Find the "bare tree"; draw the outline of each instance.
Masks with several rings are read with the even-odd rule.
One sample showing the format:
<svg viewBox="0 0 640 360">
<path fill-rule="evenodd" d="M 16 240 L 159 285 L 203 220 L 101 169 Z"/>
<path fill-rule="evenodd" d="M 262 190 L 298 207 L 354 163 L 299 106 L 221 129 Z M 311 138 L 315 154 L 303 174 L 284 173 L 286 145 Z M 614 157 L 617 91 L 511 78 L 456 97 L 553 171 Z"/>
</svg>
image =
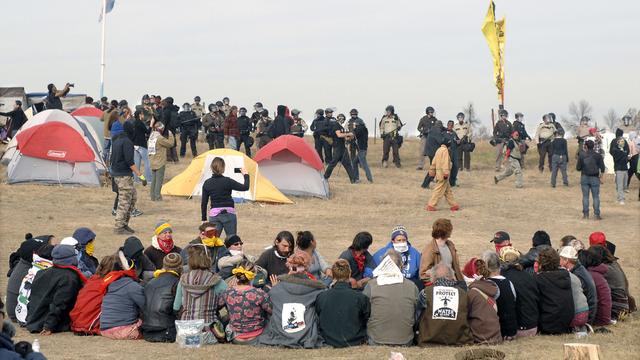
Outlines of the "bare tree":
<svg viewBox="0 0 640 360">
<path fill-rule="evenodd" d="M 463 111 L 462 111 L 465 115 L 466 120 L 470 123 L 473 128 L 475 128 L 479 126 L 481 122 L 476 113 L 475 108 L 472 102 L 470 102 L 465 106 L 463 107 Z"/>
<path fill-rule="evenodd" d="M 489 140 L 491 138 L 491 134 L 486 126 L 482 125 L 475 131 L 474 130 L 474 135 L 473 135 L 475 139 L 485 140 Z"/>
<path fill-rule="evenodd" d="M 575 133 L 580 124 L 580 121 L 584 116 L 591 117 L 592 107 L 589 102 L 583 99 L 577 103 L 573 102 L 569 105 L 569 117 L 561 116 L 561 122 L 564 126 L 570 130 Z"/>
<path fill-rule="evenodd" d="M 607 113 L 607 114 L 603 116 L 604 121 L 606 126 L 612 131 L 615 131 L 616 127 L 620 120 L 620 118 L 616 111 L 612 108 L 610 108 Z"/>
<path fill-rule="evenodd" d="M 640 112 L 635 108 L 629 108 L 626 115 L 630 117 L 631 119 L 631 124 L 637 128 L 640 124 Z"/>
</svg>

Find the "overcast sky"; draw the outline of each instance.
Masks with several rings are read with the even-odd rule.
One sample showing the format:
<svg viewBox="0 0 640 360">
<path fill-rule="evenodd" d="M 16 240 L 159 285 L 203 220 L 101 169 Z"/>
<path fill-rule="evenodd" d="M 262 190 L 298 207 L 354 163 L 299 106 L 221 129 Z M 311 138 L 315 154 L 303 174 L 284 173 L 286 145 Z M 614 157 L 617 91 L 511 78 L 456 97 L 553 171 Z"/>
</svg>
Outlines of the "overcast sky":
<svg viewBox="0 0 640 360">
<path fill-rule="evenodd" d="M 332 106 L 345 113 L 355 106 L 368 124 L 379 118 L 388 104 L 394 104 L 401 119 L 409 124 L 406 129 L 413 131 L 426 106 L 433 105 L 440 120 L 453 119 L 467 102 L 473 101 L 483 122 L 490 124 L 490 109 L 497 106 L 490 54 L 480 29 L 489 1 L 331 0 L 316 1 L 266 0 L 117 0 L 114 11 L 107 15 L 107 63 L 105 96 L 137 103 L 144 92 L 174 97 L 179 105 L 199 94 L 206 103 L 228 96 L 233 104 L 249 107 L 260 100 L 272 111 L 280 102 L 302 110 L 304 118 L 311 120 L 315 108 Z M 595 119 L 601 119 L 610 107 L 623 114 L 630 107 L 640 107 L 640 1 L 609 0 L 515 1 L 497 0 L 497 17 L 507 15 L 506 46 L 506 108 L 512 113 L 523 112 L 528 126 L 533 129 L 544 112 L 567 113 L 569 102 L 587 99 L 593 106 Z M 47 83 L 75 82 L 77 91 L 98 98 L 100 50 L 99 0 L 24 0 L 0 2 L 2 42 L 0 60 L 0 86 L 21 85 L 29 91 L 45 91 Z"/>
</svg>

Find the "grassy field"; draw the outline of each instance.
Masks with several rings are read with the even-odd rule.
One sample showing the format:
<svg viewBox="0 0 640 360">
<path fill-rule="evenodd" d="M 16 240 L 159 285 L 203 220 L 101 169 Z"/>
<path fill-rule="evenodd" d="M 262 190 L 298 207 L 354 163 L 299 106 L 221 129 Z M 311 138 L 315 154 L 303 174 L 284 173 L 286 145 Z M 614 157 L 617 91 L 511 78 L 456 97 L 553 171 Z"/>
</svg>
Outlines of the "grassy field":
<svg viewBox="0 0 640 360">
<path fill-rule="evenodd" d="M 320 251 L 327 260 L 335 260 L 341 251 L 348 247 L 357 232 L 365 230 L 374 235 L 373 251 L 388 243 L 391 229 L 398 224 L 406 225 L 412 245 L 421 250 L 430 239 L 431 223 L 439 217 L 451 218 L 454 226 L 452 239 L 456 244 L 462 263 L 492 247 L 489 241 L 495 231 L 502 230 L 509 232 L 516 247 L 525 252 L 530 247 L 532 234 L 540 228 L 548 231 L 556 248 L 562 235 L 572 234 L 585 242 L 592 231 L 603 231 L 617 246 L 617 254 L 631 284 L 631 294 L 640 297 L 640 247 L 638 243 L 640 204 L 637 200 L 638 182 L 634 178 L 625 207 L 616 203 L 613 175 L 605 176 L 601 194 L 602 221 L 582 220 L 579 178 L 573 158 L 570 164 L 570 186 L 552 189 L 549 184 L 549 173 L 536 171 L 537 154 L 531 152 L 528 158 L 523 189 L 515 189 L 513 177 L 495 185 L 493 151 L 487 143 L 479 144 L 472 157 L 472 172 L 461 172 L 454 194 L 462 209 L 453 214 L 442 201 L 438 212 L 426 212 L 424 208 L 430 192 L 419 187 L 425 172 L 416 171 L 418 144 L 417 140 L 407 140 L 401 151 L 403 168 L 380 168 L 381 141 L 370 142 L 369 159 L 374 177 L 374 184 L 349 185 L 345 171 L 339 166 L 330 181 L 332 194 L 331 200 L 294 198 L 294 205 L 243 204 L 238 207 L 239 231 L 247 253 L 259 255 L 263 248 L 271 244 L 276 233 L 282 230 L 311 230 L 316 237 Z M 28 231 L 35 235 L 53 233 L 60 239 L 71 234 L 76 227 L 87 226 L 97 232 L 96 253 L 98 257 L 112 253 L 121 245 L 125 237 L 113 235 L 114 220 L 110 212 L 114 195 L 109 188 L 79 188 L 6 184 L 6 168 L 2 167 L 0 178 L 0 218 L 3 222 L 0 249 L 0 273 L 6 273 L 8 256 L 19 244 Z M 58 334 L 50 337 L 39 337 L 43 352 L 51 359 L 108 359 L 118 357 L 137 359 L 221 358 L 270 359 L 303 357 L 309 359 L 380 359 L 388 357 L 390 351 L 401 351 L 409 359 L 427 358 L 448 359 L 462 349 L 449 347 L 411 348 L 361 347 L 345 350 L 325 349 L 301 351 L 230 346 L 214 346 L 194 351 L 179 350 L 175 344 L 152 344 L 144 342 L 116 342 L 99 337 L 76 337 L 70 334 Z M 196 236 L 200 217 L 198 199 L 166 198 L 162 203 L 151 202 L 146 188 L 139 187 L 139 206 L 145 215 L 132 219 L 130 226 L 147 246 L 150 242 L 154 224 L 160 219 L 166 219 L 172 224 L 177 245 L 184 245 Z M 592 335 L 585 341 L 600 344 L 605 359 L 637 359 L 640 348 L 637 335 L 640 325 L 639 316 L 635 314 L 629 320 L 611 327 L 613 335 Z M 512 359 L 562 359 L 562 343 L 579 341 L 571 335 L 552 337 L 546 336 L 524 339 L 495 347 Z M 166 181 L 184 169 L 191 159 L 187 157 L 178 164 L 168 166 Z M 32 340 L 37 337 L 19 330 L 17 340 Z M 0 279 L 0 293 L 6 292 L 6 276 Z M 200 150 L 205 151 L 205 144 L 199 144 Z"/>
</svg>

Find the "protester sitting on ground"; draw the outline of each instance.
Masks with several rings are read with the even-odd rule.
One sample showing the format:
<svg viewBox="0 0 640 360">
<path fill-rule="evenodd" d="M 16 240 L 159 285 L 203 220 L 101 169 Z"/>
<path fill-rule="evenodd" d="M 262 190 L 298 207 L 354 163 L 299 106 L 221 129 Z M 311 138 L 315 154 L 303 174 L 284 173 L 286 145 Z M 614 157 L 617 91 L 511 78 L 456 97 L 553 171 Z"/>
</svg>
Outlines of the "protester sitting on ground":
<svg viewBox="0 0 640 360">
<path fill-rule="evenodd" d="M 53 267 L 38 273 L 33 281 L 26 322 L 26 327 L 29 332 L 44 335 L 49 335 L 55 332 L 69 331 L 70 327 L 69 313 L 73 308 L 79 291 L 87 279 L 77 267 L 78 262 L 75 249 L 67 245 L 58 245 L 52 250 Z"/>
<path fill-rule="evenodd" d="M 124 256 L 134 264 L 133 268 L 134 268 L 139 279 L 145 281 L 153 278 L 153 274 L 156 268 L 152 261 L 143 253 L 144 248 L 141 241 L 136 236 L 131 236 L 125 240 L 124 245 L 118 250 L 123 252 Z"/>
<path fill-rule="evenodd" d="M 495 249 L 497 254 L 500 254 L 500 252 L 503 247 L 512 246 L 510 236 L 507 232 L 503 231 L 499 231 L 494 234 L 494 238 L 489 241 L 494 243 Z"/>
<path fill-rule="evenodd" d="M 252 266 L 247 266 L 247 262 L 245 261 L 233 269 L 232 273 L 236 280 L 235 285 L 228 287 L 217 299 L 218 307 L 226 306 L 229 316 L 229 323 L 227 326 L 227 340 L 235 344 L 244 345 L 257 345 L 258 341 L 258 336 L 262 334 L 269 314 L 271 314 L 272 309 L 269 295 L 263 290 L 252 286 L 251 284 L 257 273 L 249 269 Z"/>
<path fill-rule="evenodd" d="M 22 280 L 27 274 L 32 265 L 33 255 L 39 248 L 49 243 L 55 237 L 52 235 L 46 235 L 35 237 L 30 233 L 27 233 L 24 240 L 16 251 L 10 254 L 9 259 L 9 269 L 7 273 L 8 278 L 6 293 L 6 306 L 9 319 L 15 323 L 17 320 L 15 310 L 18 302 L 17 300 Z"/>
<path fill-rule="evenodd" d="M 519 261 L 523 268 L 530 273 L 536 272 L 535 264 L 536 264 L 539 252 L 544 249 L 551 248 L 551 242 L 550 237 L 547 232 L 542 230 L 537 230 L 534 234 L 532 238 L 532 247 L 526 254 L 522 255 Z"/>
<path fill-rule="evenodd" d="M 207 247 L 201 244 L 187 247 L 188 259 L 189 270 L 181 276 L 177 289 L 175 299 L 173 305 L 173 310 L 181 313 L 180 320 L 195 320 L 200 319 L 204 320 L 206 332 L 203 340 L 205 344 L 214 344 L 217 342 L 213 334 L 211 327 L 217 318 L 216 312 L 217 308 L 217 297 L 226 289 L 227 285 L 220 277 L 211 271 L 212 265 L 211 257 L 207 253 Z"/>
<path fill-rule="evenodd" d="M 184 265 L 183 272 L 187 272 L 189 270 L 188 266 L 189 256 L 188 248 L 195 245 L 201 245 L 205 247 L 206 253 L 211 258 L 211 271 L 215 273 L 219 272 L 218 263 L 219 259 L 229 254 L 229 253 L 222 239 L 218 237 L 219 233 L 214 223 L 208 222 L 203 222 L 199 227 L 199 233 L 198 237 L 191 241 L 186 247 L 181 250 L 181 255 Z"/>
<path fill-rule="evenodd" d="M 597 311 L 597 294 L 594 280 L 588 271 L 578 260 L 578 255 L 579 251 L 574 247 L 569 245 L 560 248 L 559 254 L 560 258 L 560 265 L 578 278 L 581 284 L 581 290 L 586 299 L 589 312 L 587 320 L 588 324 L 594 324 Z"/>
<path fill-rule="evenodd" d="M 268 292 L 269 287 L 267 287 L 269 281 L 267 271 L 256 264 L 248 258 L 244 258 L 235 266 L 242 266 L 246 270 L 255 273 L 255 277 L 251 281 L 250 283 L 253 287 L 263 289 Z M 228 287 L 236 286 L 237 282 L 237 278 L 233 274 L 231 268 L 231 277 L 224 279 Z"/>
<path fill-rule="evenodd" d="M 264 251 L 257 260 L 255 264 L 267 271 L 269 282 L 269 284 L 274 284 L 277 276 L 287 274 L 289 270 L 286 264 L 289 257 L 293 254 L 294 248 L 294 241 L 293 234 L 288 231 L 282 231 L 275 236 L 274 245 Z"/>
<path fill-rule="evenodd" d="M 498 254 L 494 251 L 485 251 L 483 254 L 483 259 L 486 265 L 487 269 L 490 273 L 488 279 L 496 284 L 499 289 L 499 295 L 497 299 L 498 317 L 499 315 L 501 334 L 503 339 L 507 341 L 514 340 L 516 336 L 518 328 L 516 304 L 516 293 L 514 285 L 500 273 L 500 260 Z"/>
<path fill-rule="evenodd" d="M 615 258 L 606 247 L 598 246 L 593 246 L 588 251 L 592 251 L 602 257 L 602 261 L 607 267 L 607 271 L 604 276 L 611 290 L 612 304 L 612 320 L 619 320 L 624 319 L 629 312 L 628 280 L 624 272 Z"/>
<path fill-rule="evenodd" d="M 327 288 L 322 282 L 311 279 L 308 274 L 311 258 L 306 252 L 298 251 L 287 260 L 287 265 L 290 273 L 278 277 L 269 293 L 272 306 L 272 314 L 267 325 L 258 340 L 259 344 L 295 348 L 316 348 L 323 345 L 323 339 L 318 330 L 318 317 L 315 309 L 317 296 Z"/>
<path fill-rule="evenodd" d="M 468 323 L 475 343 L 480 344 L 496 344 L 502 342 L 502 337 L 500 329 L 500 323 L 496 301 L 499 294 L 498 286 L 492 281 L 488 280 L 490 273 L 486 266 L 484 260 L 473 257 L 464 267 L 463 274 L 466 278 L 465 281 L 469 280 L 467 297 L 468 305 Z"/>
<path fill-rule="evenodd" d="M 140 327 L 142 324 L 141 316 L 145 303 L 144 289 L 137 281 L 137 279 L 129 276 L 123 276 L 108 285 L 107 290 L 102 302 L 100 318 L 100 331 L 102 336 L 115 340 L 134 340 L 141 339 Z M 117 261 L 114 264 L 113 270 L 122 270 L 126 271 L 132 268 L 133 263 L 125 257 L 123 253 L 119 252 Z"/>
<path fill-rule="evenodd" d="M 218 260 L 219 274 L 225 280 L 233 276 L 232 271 L 235 268 L 244 260 L 248 260 L 253 263 L 256 259 L 255 257 L 244 253 L 243 250 L 243 242 L 238 235 L 233 235 L 225 239 L 224 244 L 228 251 L 228 254 L 222 257 Z"/>
<path fill-rule="evenodd" d="M 53 266 L 52 255 L 51 255 L 54 245 L 46 244 L 37 249 L 37 250 L 33 255 L 33 259 L 32 266 L 24 277 L 21 282 L 17 299 L 17 304 L 15 308 L 15 314 L 18 323 L 22 326 L 26 325 L 26 320 L 28 313 L 28 305 L 32 288 L 33 281 L 38 272 L 49 268 Z"/>
<path fill-rule="evenodd" d="M 362 293 L 369 298 L 371 305 L 371 313 L 367 325 L 368 345 L 392 345 L 409 346 L 414 344 L 414 328 L 416 321 L 416 308 L 418 304 L 418 290 L 414 283 L 403 276 L 401 272 L 402 260 L 400 254 L 391 248 L 384 255 L 381 266 L 377 267 L 381 273 L 376 273 L 377 276 L 369 281 Z"/>
<path fill-rule="evenodd" d="M 455 272 L 448 264 L 441 262 L 435 265 L 429 270 L 432 281 L 419 294 L 419 305 L 422 310 L 419 320 L 419 332 L 417 338 L 417 345 L 423 347 L 431 343 L 447 345 L 463 345 L 473 343 L 473 338 L 467 321 L 468 313 L 467 293 L 456 279 Z"/>
<path fill-rule="evenodd" d="M 608 269 L 607 265 L 602 263 L 602 256 L 591 249 L 578 252 L 578 259 L 583 266 L 588 270 L 595 283 L 597 298 L 597 312 L 593 325 L 598 326 L 606 326 L 612 323 L 611 311 L 612 307 L 612 303 L 611 290 L 605 278 Z"/>
<path fill-rule="evenodd" d="M 440 218 L 435 221 L 432 226 L 432 241 L 428 242 L 421 254 L 420 271 L 420 278 L 427 286 L 432 282 L 429 271 L 435 264 L 442 262 L 453 268 L 455 275 L 455 281 L 464 281 L 460 267 L 456 249 L 454 243 L 449 239 L 453 230 L 452 222 L 448 219 Z"/>
<path fill-rule="evenodd" d="M 0 293 L 0 359 L 7 360 L 19 360 L 23 359 L 30 360 L 47 360 L 40 352 L 34 352 L 30 343 L 22 341 L 14 345 L 12 338 L 15 334 L 15 329 L 9 321 L 5 321 L 5 313 L 4 304 Z"/>
<path fill-rule="evenodd" d="M 538 287 L 533 275 L 523 270 L 518 261 L 521 255 L 519 251 L 511 246 L 501 248 L 500 255 L 500 259 L 503 263 L 500 274 L 511 282 L 516 292 L 516 311 L 518 327 L 517 337 L 522 337 L 535 336 L 537 333 L 537 329 L 539 317 L 539 300 L 540 296 Z"/>
<path fill-rule="evenodd" d="M 95 247 L 95 242 L 96 234 L 90 229 L 86 227 L 82 227 L 75 230 L 72 237 L 78 241 L 78 267 L 84 275 L 88 278 L 92 276 L 95 272 L 100 262 L 93 255 Z"/>
<path fill-rule="evenodd" d="M 311 232 L 307 231 L 302 231 L 297 233 L 296 245 L 298 250 L 306 252 L 311 258 L 311 263 L 309 273 L 313 275 L 316 280 L 319 280 L 327 284 L 331 282 L 331 268 L 326 262 L 324 258 L 317 250 L 317 242 Z"/>
<path fill-rule="evenodd" d="M 240 171 L 244 178 L 244 184 L 239 183 L 232 179 L 223 175 L 225 171 L 225 161 L 222 157 L 217 157 L 212 160 L 211 164 L 212 176 L 203 183 L 202 188 L 201 215 L 201 220 L 213 223 L 218 231 L 218 235 L 221 235 L 224 229 L 226 237 L 236 234 L 237 230 L 237 219 L 234 201 L 231 195 L 233 190 L 238 191 L 247 191 L 250 187 L 250 178 L 245 168 L 241 168 Z M 209 200 L 212 208 L 208 209 Z"/>
<path fill-rule="evenodd" d="M 373 241 L 372 235 L 367 232 L 359 232 L 354 238 L 351 245 L 348 249 L 341 253 L 340 258 L 348 261 L 351 269 L 351 273 L 350 282 L 353 289 L 363 289 L 367 283 L 373 276 L 372 272 L 375 267 L 375 262 L 368 250 Z"/>
<path fill-rule="evenodd" d="M 586 326 L 589 316 L 589 308 L 586 296 L 583 292 L 580 278 L 576 275 L 570 272 L 569 272 L 571 280 L 572 296 L 574 304 L 574 316 L 570 325 L 574 332 L 578 334 L 587 335 L 587 330 Z M 577 252 L 572 246 L 567 246 L 559 249 L 560 263 L 562 267 L 563 258 L 576 260 L 577 256 Z"/>
<path fill-rule="evenodd" d="M 391 241 L 384 247 L 375 252 L 373 256 L 376 266 L 380 264 L 383 258 L 383 256 L 388 250 L 393 249 L 400 253 L 402 258 L 402 265 L 401 270 L 404 277 L 414 282 L 420 291 L 424 287 L 424 283 L 420 280 L 419 273 L 421 255 L 419 251 L 411 245 L 408 239 L 408 233 L 406 229 L 403 225 L 398 225 L 392 230 L 391 237 Z"/>
<path fill-rule="evenodd" d="M 174 342 L 176 338 L 176 332 L 175 321 L 177 317 L 173 309 L 177 288 L 182 272 L 182 259 L 179 253 L 169 253 L 163 259 L 163 264 L 162 268 L 154 272 L 154 279 L 150 280 L 144 287 L 145 305 L 143 311 L 143 322 L 140 328 L 144 339 L 149 342 Z"/>
<path fill-rule="evenodd" d="M 173 238 L 173 230 L 171 224 L 164 220 L 160 220 L 155 226 L 154 235 L 151 240 L 151 245 L 144 250 L 144 254 L 154 265 L 157 269 L 161 269 L 163 266 L 163 259 L 167 254 L 172 253 L 180 254 L 182 250 L 181 248 L 175 245 Z"/>
<path fill-rule="evenodd" d="M 352 289 L 349 281 L 351 274 L 349 262 L 343 259 L 338 259 L 331 268 L 334 284 L 330 289 L 319 294 L 317 298 L 316 309 L 319 319 L 319 329 L 320 333 L 328 345 L 339 348 L 361 345 L 367 343 L 367 323 L 370 316 L 371 308 L 369 298 L 360 292 Z"/>
<path fill-rule="evenodd" d="M 574 305 L 573 301 L 570 275 L 565 269 L 559 268 L 560 263 L 560 259 L 557 252 L 552 247 L 548 247 L 539 251 L 538 258 L 539 267 L 537 272 L 534 277 L 540 291 L 539 316 L 538 329 L 541 334 L 559 334 L 568 333 L 572 330 L 570 326 L 574 316 Z"/>
</svg>

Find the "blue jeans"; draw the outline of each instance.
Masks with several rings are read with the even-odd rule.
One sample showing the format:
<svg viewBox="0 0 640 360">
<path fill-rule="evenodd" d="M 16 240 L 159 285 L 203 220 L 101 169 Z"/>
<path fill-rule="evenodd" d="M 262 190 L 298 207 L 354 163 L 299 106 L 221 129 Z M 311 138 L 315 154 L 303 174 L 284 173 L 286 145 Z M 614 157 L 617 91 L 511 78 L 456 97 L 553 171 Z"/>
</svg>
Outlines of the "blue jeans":
<svg viewBox="0 0 640 360">
<path fill-rule="evenodd" d="M 230 148 L 237 151 L 238 149 L 238 143 L 237 138 L 233 136 L 229 136 L 228 139 L 228 144 L 229 148 Z"/>
<path fill-rule="evenodd" d="M 599 195 L 600 187 L 600 180 L 598 176 L 593 176 L 581 175 L 582 202 L 583 206 L 583 214 L 589 214 L 589 192 L 591 192 L 593 199 L 593 207 L 595 215 L 600 215 L 600 199 Z"/>
<path fill-rule="evenodd" d="M 218 232 L 218 236 L 221 238 L 222 231 L 224 230 L 226 239 L 227 238 L 232 235 L 235 235 L 237 230 L 237 218 L 236 214 L 226 213 L 221 213 L 214 217 L 209 217 L 209 222 L 215 225 Z"/>
<path fill-rule="evenodd" d="M 107 165 L 109 167 L 110 167 L 109 163 L 109 159 L 111 144 L 111 139 L 105 139 L 105 141 L 103 149 L 103 159 Z"/>
<path fill-rule="evenodd" d="M 141 162 L 144 161 L 144 176 L 149 182 L 151 178 L 150 159 L 149 161 L 148 149 L 139 146 L 134 152 L 134 162 L 137 168 L 141 171 Z M 137 183 L 139 180 L 138 176 L 134 174 L 134 179 Z"/>
<path fill-rule="evenodd" d="M 372 174 L 368 165 L 366 157 L 367 153 L 367 150 L 358 150 L 356 158 L 352 159 L 353 164 L 354 178 L 357 182 L 359 179 L 359 170 L 358 166 L 362 167 L 369 182 L 373 182 Z"/>
</svg>

